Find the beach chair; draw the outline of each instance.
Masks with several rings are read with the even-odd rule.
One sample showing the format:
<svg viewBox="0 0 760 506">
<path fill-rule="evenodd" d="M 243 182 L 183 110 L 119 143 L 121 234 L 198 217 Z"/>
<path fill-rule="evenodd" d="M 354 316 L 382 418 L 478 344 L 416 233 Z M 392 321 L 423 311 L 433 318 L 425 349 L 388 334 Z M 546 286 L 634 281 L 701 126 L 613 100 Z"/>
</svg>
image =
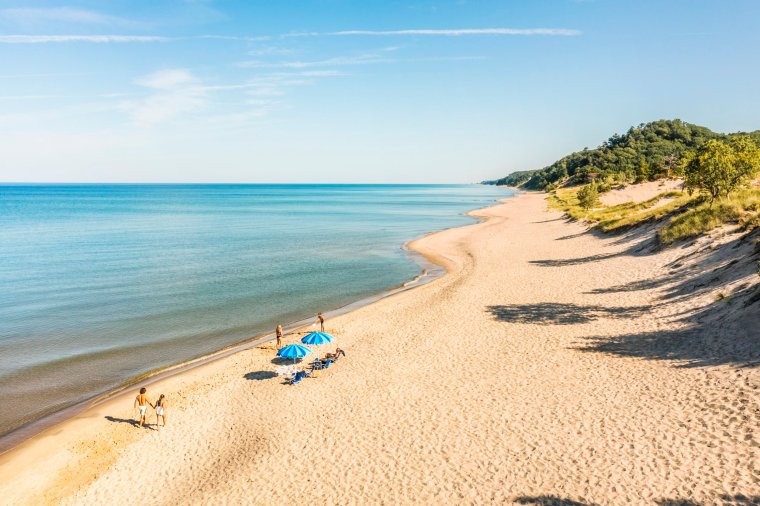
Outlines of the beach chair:
<svg viewBox="0 0 760 506">
<path fill-rule="evenodd" d="M 291 386 L 292 385 L 301 382 L 306 375 L 307 375 L 305 371 L 298 371 L 290 381 Z"/>
</svg>

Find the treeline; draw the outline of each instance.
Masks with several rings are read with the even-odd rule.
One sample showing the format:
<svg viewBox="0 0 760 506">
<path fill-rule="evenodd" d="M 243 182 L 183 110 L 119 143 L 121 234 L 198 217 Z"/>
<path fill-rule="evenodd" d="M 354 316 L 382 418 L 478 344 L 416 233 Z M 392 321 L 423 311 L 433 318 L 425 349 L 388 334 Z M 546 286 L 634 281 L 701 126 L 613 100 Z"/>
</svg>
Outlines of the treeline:
<svg viewBox="0 0 760 506">
<path fill-rule="evenodd" d="M 592 181 L 607 182 L 640 182 L 672 176 L 682 172 L 685 161 L 709 140 L 728 141 L 739 136 L 747 136 L 760 144 L 760 131 L 744 134 L 720 134 L 703 127 L 677 120 L 661 120 L 631 128 L 623 135 L 615 134 L 596 149 L 585 149 L 568 155 L 540 170 L 515 172 L 501 179 L 483 182 L 484 184 L 507 185 L 549 191 L 561 184 L 584 184 Z"/>
</svg>

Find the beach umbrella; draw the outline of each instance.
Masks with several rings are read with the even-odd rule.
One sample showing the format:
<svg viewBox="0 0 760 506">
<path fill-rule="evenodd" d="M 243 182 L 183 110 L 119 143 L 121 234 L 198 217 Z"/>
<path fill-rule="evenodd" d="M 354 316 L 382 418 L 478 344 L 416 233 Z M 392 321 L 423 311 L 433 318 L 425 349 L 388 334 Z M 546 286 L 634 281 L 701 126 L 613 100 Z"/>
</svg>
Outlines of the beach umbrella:
<svg viewBox="0 0 760 506">
<path fill-rule="evenodd" d="M 319 331 L 315 331 L 310 333 L 301 339 L 301 343 L 318 346 L 330 343 L 334 340 L 334 337 L 324 332 Z"/>
<path fill-rule="evenodd" d="M 298 344 L 290 344 L 278 350 L 277 355 L 283 358 L 289 358 L 294 360 L 308 355 L 312 353 L 312 352 L 308 347 Z"/>
<path fill-rule="evenodd" d="M 312 345 L 320 345 L 327 344 L 333 341 L 334 337 L 327 333 L 318 331 L 316 332 L 312 332 L 307 335 L 301 339 L 301 343 Z"/>
</svg>

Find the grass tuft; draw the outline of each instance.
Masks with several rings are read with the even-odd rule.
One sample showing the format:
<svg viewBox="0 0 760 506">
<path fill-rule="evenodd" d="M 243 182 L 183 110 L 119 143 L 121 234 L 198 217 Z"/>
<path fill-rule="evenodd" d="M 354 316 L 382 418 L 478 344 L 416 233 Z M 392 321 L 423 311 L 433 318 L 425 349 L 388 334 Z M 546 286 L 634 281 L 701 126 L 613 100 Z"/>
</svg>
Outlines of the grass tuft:
<svg viewBox="0 0 760 506">
<path fill-rule="evenodd" d="M 758 213 L 760 206 L 760 189 L 747 189 L 735 193 L 730 199 L 722 199 L 715 202 L 711 208 L 708 202 L 704 202 L 675 217 L 657 233 L 661 244 L 671 244 L 679 240 L 695 237 L 725 224 L 737 224 L 747 231 L 760 226 L 760 217 Z"/>
<path fill-rule="evenodd" d="M 668 245 L 680 240 L 695 237 L 725 224 L 736 224 L 746 231 L 760 228 L 760 189 L 752 188 L 741 190 L 732 195 L 730 199 L 717 200 L 711 208 L 709 202 L 702 196 L 691 196 L 684 192 L 674 191 L 663 193 L 649 200 L 638 203 L 628 203 L 585 210 L 581 206 L 577 196 L 580 187 L 559 188 L 547 197 L 550 207 L 563 211 L 571 218 L 590 222 L 603 232 L 612 232 L 621 231 L 648 222 L 656 222 L 671 217 L 658 232 L 658 238 L 661 244 Z"/>
</svg>

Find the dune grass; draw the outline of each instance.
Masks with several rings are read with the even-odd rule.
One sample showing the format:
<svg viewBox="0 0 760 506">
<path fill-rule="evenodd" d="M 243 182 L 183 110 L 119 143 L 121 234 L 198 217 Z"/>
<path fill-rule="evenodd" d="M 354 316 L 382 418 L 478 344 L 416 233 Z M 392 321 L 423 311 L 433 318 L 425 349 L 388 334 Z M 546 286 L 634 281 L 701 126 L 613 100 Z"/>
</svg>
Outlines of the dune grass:
<svg viewBox="0 0 760 506">
<path fill-rule="evenodd" d="M 571 218 L 593 222 L 597 228 L 605 232 L 612 232 L 635 226 L 644 222 L 657 220 L 691 204 L 696 199 L 683 192 L 674 191 L 666 192 L 648 200 L 636 203 L 632 202 L 586 210 L 581 207 L 577 197 L 578 188 L 563 188 L 558 190 L 549 198 L 550 206 L 563 211 Z M 666 200 L 665 204 L 660 202 Z"/>
<path fill-rule="evenodd" d="M 760 227 L 760 189 L 745 189 L 737 192 L 728 199 L 724 198 L 715 202 L 711 208 L 708 202 L 703 202 L 683 213 L 671 219 L 658 233 L 658 238 L 662 244 L 671 244 L 679 240 L 698 236 L 713 229 L 725 224 L 739 224 L 745 231 Z"/>
<path fill-rule="evenodd" d="M 571 218 L 591 222 L 595 227 L 604 232 L 616 232 L 647 222 L 657 222 L 669 217 L 658 232 L 658 239 L 663 244 L 671 244 L 679 240 L 695 237 L 725 224 L 739 224 L 742 228 L 749 230 L 760 227 L 760 187 L 741 190 L 732 195 L 730 199 L 722 199 L 715 202 L 711 208 L 704 197 L 677 191 L 665 192 L 651 199 L 637 203 L 632 202 L 586 210 L 581 207 L 577 197 L 579 187 L 559 188 L 549 196 L 550 207 L 563 211 Z"/>
</svg>

